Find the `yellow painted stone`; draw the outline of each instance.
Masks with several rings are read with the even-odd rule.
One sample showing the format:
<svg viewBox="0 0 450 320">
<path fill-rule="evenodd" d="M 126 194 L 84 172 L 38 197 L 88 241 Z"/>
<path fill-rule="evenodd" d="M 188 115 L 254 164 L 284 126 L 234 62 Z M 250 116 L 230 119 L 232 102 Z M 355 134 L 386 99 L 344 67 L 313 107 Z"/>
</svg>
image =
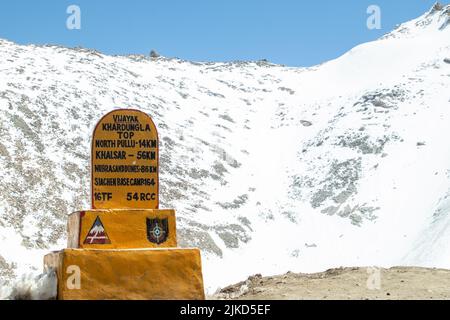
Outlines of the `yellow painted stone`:
<svg viewBox="0 0 450 320">
<path fill-rule="evenodd" d="M 92 140 L 91 176 L 92 209 L 126 208 L 158 209 L 159 203 L 159 143 L 157 129 L 151 117 L 142 111 L 131 109 L 119 109 L 110 112 L 103 116 L 95 127 Z"/>
<path fill-rule="evenodd" d="M 198 249 L 166 248 L 168 249 L 116 249 L 108 250 L 86 249 L 66 249 L 48 254 L 44 258 L 44 265 L 47 270 L 51 268 L 56 269 L 58 280 L 58 300 L 102 300 L 106 299 L 119 300 L 182 299 L 190 299 L 201 300 L 205 298 L 204 293 L 200 253 Z"/>
<path fill-rule="evenodd" d="M 69 217 L 68 222 L 68 248 L 114 249 L 143 248 L 154 248 L 177 247 L 175 210 L 169 209 L 104 209 L 102 210 L 90 210 L 72 213 Z"/>
</svg>

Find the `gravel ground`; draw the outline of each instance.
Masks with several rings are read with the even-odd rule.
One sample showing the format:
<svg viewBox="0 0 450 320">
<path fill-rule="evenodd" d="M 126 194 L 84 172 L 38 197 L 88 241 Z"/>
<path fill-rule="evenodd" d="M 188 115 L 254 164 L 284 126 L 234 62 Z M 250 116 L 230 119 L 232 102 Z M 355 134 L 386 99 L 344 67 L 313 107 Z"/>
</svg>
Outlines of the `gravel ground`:
<svg viewBox="0 0 450 320">
<path fill-rule="evenodd" d="M 415 299 L 450 299 L 450 270 L 413 267 L 395 267 L 388 269 L 368 267 L 357 267 L 355 268 L 343 268 L 331 269 L 324 272 L 311 274 L 298 274 L 289 272 L 283 275 L 266 277 L 255 275 L 240 283 L 223 288 L 220 292 L 208 298 L 213 299 L 269 299 L 328 299 L 349 300 L 372 299 L 394 300 Z"/>
</svg>

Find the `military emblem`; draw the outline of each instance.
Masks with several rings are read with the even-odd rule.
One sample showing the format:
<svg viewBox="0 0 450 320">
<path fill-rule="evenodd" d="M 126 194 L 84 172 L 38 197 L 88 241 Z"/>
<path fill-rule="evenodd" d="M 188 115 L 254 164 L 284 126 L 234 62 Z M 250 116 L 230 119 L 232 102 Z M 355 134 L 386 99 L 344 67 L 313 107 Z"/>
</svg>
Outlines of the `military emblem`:
<svg viewBox="0 0 450 320">
<path fill-rule="evenodd" d="M 84 244 L 110 244 L 111 242 L 99 217 L 100 216 L 97 216 L 84 241 Z"/>
<path fill-rule="evenodd" d="M 156 218 L 152 219 L 153 218 L 148 218 L 146 219 L 147 227 L 147 237 L 150 242 L 158 244 L 158 245 L 166 241 L 168 237 L 169 231 L 168 224 L 168 220 L 167 218 L 163 219 Z"/>
</svg>

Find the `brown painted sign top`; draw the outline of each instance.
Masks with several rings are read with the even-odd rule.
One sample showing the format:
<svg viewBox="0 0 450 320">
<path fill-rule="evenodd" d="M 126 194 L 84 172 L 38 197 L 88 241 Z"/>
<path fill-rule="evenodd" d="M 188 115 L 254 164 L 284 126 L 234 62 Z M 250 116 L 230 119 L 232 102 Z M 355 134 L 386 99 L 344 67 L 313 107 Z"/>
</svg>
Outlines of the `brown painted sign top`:
<svg viewBox="0 0 450 320">
<path fill-rule="evenodd" d="M 98 123 L 93 133 L 91 162 L 92 182 L 91 190 L 92 194 L 92 208 L 97 209 L 131 208 L 142 209 L 157 209 L 159 202 L 159 169 L 158 165 L 159 153 L 158 148 L 159 144 L 157 130 L 152 120 L 147 114 L 137 110 L 129 109 L 119 109 L 106 114 Z"/>
</svg>

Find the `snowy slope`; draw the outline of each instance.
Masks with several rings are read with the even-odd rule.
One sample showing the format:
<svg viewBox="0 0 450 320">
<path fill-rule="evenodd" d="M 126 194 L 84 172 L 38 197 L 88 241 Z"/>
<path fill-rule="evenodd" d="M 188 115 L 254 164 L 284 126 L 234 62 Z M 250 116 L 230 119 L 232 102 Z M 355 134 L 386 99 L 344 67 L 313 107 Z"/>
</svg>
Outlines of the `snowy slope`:
<svg viewBox="0 0 450 320">
<path fill-rule="evenodd" d="M 450 134 L 450 60 L 450 6 L 436 6 L 422 16 L 402 25 L 379 40 L 358 46 L 337 59 L 312 68 L 290 68 L 265 62 L 197 63 L 173 59 L 138 56 L 107 56 L 95 51 L 48 46 L 22 46 L 0 39 L 0 182 L 0 276 L 4 281 L 28 270 L 40 270 L 43 253 L 65 246 L 66 215 L 72 211 L 89 208 L 89 161 L 91 133 L 98 119 L 113 108 L 138 108 L 150 114 L 159 128 L 161 144 L 161 207 L 174 207 L 178 212 L 179 242 L 184 246 L 197 246 L 202 249 L 206 284 L 210 290 L 239 280 L 253 273 L 273 274 L 288 271 L 317 271 L 339 265 L 412 265 L 450 267 L 450 146 L 447 141 Z"/>
</svg>

